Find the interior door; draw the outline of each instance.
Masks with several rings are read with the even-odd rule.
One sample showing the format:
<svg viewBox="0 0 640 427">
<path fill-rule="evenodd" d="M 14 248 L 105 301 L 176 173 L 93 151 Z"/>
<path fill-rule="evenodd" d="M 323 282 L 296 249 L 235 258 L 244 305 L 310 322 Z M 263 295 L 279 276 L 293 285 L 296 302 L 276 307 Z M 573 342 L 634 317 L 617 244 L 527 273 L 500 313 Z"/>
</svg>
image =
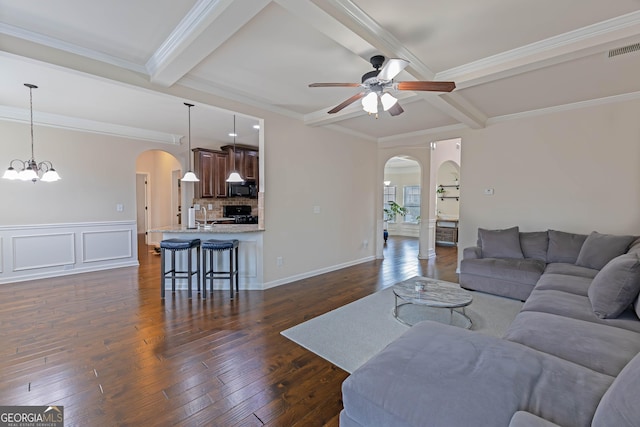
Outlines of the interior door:
<svg viewBox="0 0 640 427">
<path fill-rule="evenodd" d="M 148 183 L 148 174 L 144 173 L 136 173 L 136 208 L 137 230 L 138 236 L 144 235 L 144 243 L 148 245 L 148 236 L 147 232 L 148 228 L 148 191 L 147 187 Z"/>
</svg>

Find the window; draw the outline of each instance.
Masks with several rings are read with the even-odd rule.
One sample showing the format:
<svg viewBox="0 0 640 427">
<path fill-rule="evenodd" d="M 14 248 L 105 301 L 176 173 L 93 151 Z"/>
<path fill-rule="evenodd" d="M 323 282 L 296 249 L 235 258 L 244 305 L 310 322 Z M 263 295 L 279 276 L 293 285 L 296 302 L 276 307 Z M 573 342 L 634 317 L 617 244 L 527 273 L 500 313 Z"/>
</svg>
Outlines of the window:
<svg viewBox="0 0 640 427">
<path fill-rule="evenodd" d="M 384 188 L 383 205 L 383 209 L 389 209 L 390 205 L 389 206 L 390 202 L 395 202 L 396 200 L 396 186 L 385 186 Z M 386 213 L 384 216 L 384 220 L 390 222 L 396 222 L 388 219 Z"/>
<path fill-rule="evenodd" d="M 403 220 L 408 223 L 418 223 L 420 215 L 420 186 L 404 186 L 404 207 L 408 210 Z"/>
</svg>

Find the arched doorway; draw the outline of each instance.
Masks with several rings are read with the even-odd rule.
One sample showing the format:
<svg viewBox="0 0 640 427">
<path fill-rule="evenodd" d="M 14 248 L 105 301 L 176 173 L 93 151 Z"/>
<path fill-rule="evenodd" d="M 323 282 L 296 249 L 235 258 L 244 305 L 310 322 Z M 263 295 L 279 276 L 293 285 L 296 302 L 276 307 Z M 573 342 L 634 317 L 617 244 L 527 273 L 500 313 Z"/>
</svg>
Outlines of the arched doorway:
<svg viewBox="0 0 640 427">
<path fill-rule="evenodd" d="M 148 230 L 165 226 L 178 224 L 180 220 L 181 204 L 181 191 L 180 180 L 182 167 L 179 161 L 172 154 L 159 150 L 149 150 L 140 154 L 136 160 L 136 199 L 139 236 L 138 243 L 153 246 L 158 245 L 162 237 L 161 233 L 148 233 Z M 143 209 L 146 211 L 141 213 L 139 209 Z M 145 221 L 145 225 L 141 225 L 141 221 Z M 142 230 L 144 235 L 140 236 Z"/>
<path fill-rule="evenodd" d="M 384 170 L 384 189 L 383 202 L 384 228 L 389 236 L 420 237 L 420 222 L 422 217 L 421 200 L 422 185 L 421 187 L 422 176 L 420 164 L 414 159 L 409 156 L 394 156 L 386 162 Z"/>
<path fill-rule="evenodd" d="M 457 138 L 435 142 L 431 143 L 431 177 L 434 205 L 435 209 L 431 213 L 431 219 L 435 224 L 435 243 L 436 247 L 440 245 L 457 246 L 460 205 L 462 202 L 460 188 L 461 139 Z"/>
</svg>

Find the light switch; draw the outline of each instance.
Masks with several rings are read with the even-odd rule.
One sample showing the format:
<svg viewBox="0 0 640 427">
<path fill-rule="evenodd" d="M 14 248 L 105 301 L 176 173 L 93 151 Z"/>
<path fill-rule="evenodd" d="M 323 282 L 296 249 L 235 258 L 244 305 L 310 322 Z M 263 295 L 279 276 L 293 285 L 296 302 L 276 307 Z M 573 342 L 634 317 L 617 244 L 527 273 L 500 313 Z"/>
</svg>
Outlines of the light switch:
<svg viewBox="0 0 640 427">
<path fill-rule="evenodd" d="M 321 210 L 320 206 L 316 205 L 313 208 L 313 212 L 314 214 L 318 214 L 322 211 Z"/>
</svg>

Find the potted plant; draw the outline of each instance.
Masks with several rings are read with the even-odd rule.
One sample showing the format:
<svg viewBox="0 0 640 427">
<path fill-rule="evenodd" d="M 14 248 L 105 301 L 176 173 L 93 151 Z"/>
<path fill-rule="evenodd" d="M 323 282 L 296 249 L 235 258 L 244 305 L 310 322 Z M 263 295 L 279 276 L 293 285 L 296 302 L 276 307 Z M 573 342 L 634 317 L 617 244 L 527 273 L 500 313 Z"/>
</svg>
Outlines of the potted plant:
<svg viewBox="0 0 640 427">
<path fill-rule="evenodd" d="M 389 207 L 384 209 L 384 230 L 383 235 L 385 243 L 388 238 L 388 221 L 394 221 L 397 215 L 405 216 L 407 212 L 406 208 L 401 206 L 394 201 L 389 202 Z"/>
<path fill-rule="evenodd" d="M 443 186 L 438 186 L 437 191 L 437 197 L 442 198 L 445 196 L 446 192 L 446 191 Z"/>
</svg>

